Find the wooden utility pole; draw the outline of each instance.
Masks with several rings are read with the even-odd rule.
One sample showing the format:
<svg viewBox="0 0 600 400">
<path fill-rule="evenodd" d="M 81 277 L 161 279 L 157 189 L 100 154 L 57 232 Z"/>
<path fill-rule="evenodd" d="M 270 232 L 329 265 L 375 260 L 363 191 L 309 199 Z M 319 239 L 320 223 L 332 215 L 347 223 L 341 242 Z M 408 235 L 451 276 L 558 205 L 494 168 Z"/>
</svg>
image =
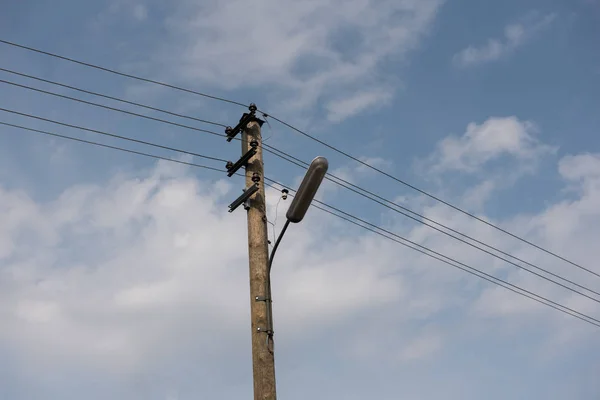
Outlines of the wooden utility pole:
<svg viewBox="0 0 600 400">
<path fill-rule="evenodd" d="M 264 169 L 263 162 L 261 130 L 262 121 L 255 119 L 243 127 L 242 138 L 242 154 L 246 153 L 250 148 L 252 141 L 256 141 L 257 152 L 246 167 L 246 188 L 258 182 L 259 189 L 247 202 L 249 265 L 251 306 L 252 350 L 254 391 L 254 400 L 276 400 L 276 394 L 272 324 L 270 320 L 271 310 L 270 282 L 268 268 L 269 249 L 264 182 Z"/>
</svg>

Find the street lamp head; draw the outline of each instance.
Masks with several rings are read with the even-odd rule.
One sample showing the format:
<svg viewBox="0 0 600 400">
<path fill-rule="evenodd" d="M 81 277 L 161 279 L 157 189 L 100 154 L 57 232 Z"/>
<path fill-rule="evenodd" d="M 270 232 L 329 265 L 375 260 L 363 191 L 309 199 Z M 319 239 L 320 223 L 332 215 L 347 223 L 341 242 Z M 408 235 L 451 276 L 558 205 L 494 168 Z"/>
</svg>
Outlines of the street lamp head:
<svg viewBox="0 0 600 400">
<path fill-rule="evenodd" d="M 298 223 L 303 219 L 326 173 L 328 169 L 328 162 L 326 158 L 322 157 L 317 157 L 312 162 L 308 169 L 298 190 L 287 212 L 286 216 L 289 221 L 293 223 Z"/>
</svg>

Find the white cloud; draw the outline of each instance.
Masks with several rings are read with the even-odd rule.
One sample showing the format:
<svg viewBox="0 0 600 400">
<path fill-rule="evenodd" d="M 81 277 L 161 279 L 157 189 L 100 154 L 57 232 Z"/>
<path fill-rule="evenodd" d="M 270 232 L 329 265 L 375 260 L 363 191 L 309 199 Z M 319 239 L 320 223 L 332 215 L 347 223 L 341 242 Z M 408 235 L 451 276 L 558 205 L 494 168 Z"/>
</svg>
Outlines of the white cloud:
<svg viewBox="0 0 600 400">
<path fill-rule="evenodd" d="M 394 90 L 393 77 L 381 71 L 382 64 L 391 59 L 399 60 L 417 46 L 430 27 L 443 0 L 350 0 L 301 1 L 257 0 L 250 6 L 240 0 L 204 2 L 181 2 L 166 23 L 171 38 L 163 46 L 157 61 L 175 76 L 186 80 L 227 89 L 256 88 L 278 95 L 277 107 L 306 110 L 322 100 L 332 121 L 337 121 L 390 100 Z M 170 62 L 175 58 L 177 63 Z"/>
<path fill-rule="evenodd" d="M 410 360 L 421 359 L 429 356 L 439 350 L 442 344 L 441 338 L 437 335 L 433 334 L 426 334 L 416 338 L 411 342 L 403 349 L 401 353 L 401 357 L 406 360 Z"/>
<path fill-rule="evenodd" d="M 142 4 L 137 4 L 133 6 L 133 15 L 135 19 L 139 21 L 143 21 L 147 19 L 148 13 L 148 11 L 146 7 Z"/>
<path fill-rule="evenodd" d="M 470 210 L 481 210 L 483 206 L 489 199 L 492 194 L 496 188 L 497 184 L 493 179 L 488 179 L 467 190 L 464 195 L 463 205 L 465 203 L 466 208 Z"/>
<path fill-rule="evenodd" d="M 535 125 L 528 121 L 522 121 L 515 117 L 496 118 L 492 117 L 481 124 L 471 123 L 467 126 L 466 132 L 461 136 L 448 136 L 437 144 L 436 149 L 421 166 L 425 166 L 429 171 L 437 174 L 452 171 L 459 171 L 471 173 L 477 172 L 488 163 L 504 156 L 508 156 L 517 161 L 519 169 L 525 166 L 533 167 L 540 158 L 554 152 L 555 148 L 541 143 L 535 136 L 537 129 Z"/>
<path fill-rule="evenodd" d="M 389 104 L 393 97 L 393 93 L 385 89 L 380 90 L 376 90 L 361 92 L 339 101 L 333 101 L 327 104 L 326 107 L 328 111 L 328 119 L 333 122 L 339 122 L 368 108 L 378 105 L 381 107 Z"/>
<path fill-rule="evenodd" d="M 489 39 L 486 45 L 479 47 L 471 45 L 457 53 L 453 59 L 455 65 L 462 67 L 467 67 L 474 66 L 497 60 L 510 54 L 523 45 L 538 32 L 548 27 L 556 18 L 556 14 L 549 14 L 542 17 L 530 17 L 519 23 L 507 25 L 504 30 L 504 39 Z"/>
<path fill-rule="evenodd" d="M 4 249 L 1 263 L 3 300 L 0 312 L 6 324 L 0 335 L 0 343 L 9 343 L 35 362 L 41 356 L 66 363 L 97 363 L 128 371 L 140 369 L 158 346 L 173 351 L 191 340 L 201 343 L 216 339 L 200 329 L 204 323 L 230 330 L 245 332 L 247 301 L 247 256 L 244 212 L 227 214 L 224 195 L 232 196 L 221 184 L 201 184 L 180 170 L 161 167 L 143 179 L 117 177 L 105 188 L 94 185 L 71 188 L 51 204 L 38 204 L 21 192 L 1 191 L 0 206 L 8 217 L 0 230 L 0 248 Z M 323 327 L 367 307 L 395 300 L 402 288 L 398 281 L 383 279 L 381 267 L 368 266 L 369 252 L 359 251 L 371 243 L 362 238 L 334 246 L 327 256 L 319 252 L 303 261 L 293 254 L 311 254 L 305 247 L 323 241 L 314 224 L 310 235 L 296 227 L 288 236 L 286 246 L 280 250 L 274 276 L 277 304 L 286 304 L 285 313 L 276 305 L 278 324 L 283 332 L 291 332 L 317 325 Z M 186 336 L 191 325 L 199 331 L 192 337 Z M 313 223 L 322 219 L 322 215 L 312 215 Z"/>
<path fill-rule="evenodd" d="M 595 179 L 600 178 L 600 154 L 591 154 L 582 154 L 574 156 L 567 156 L 560 160 L 559 171 L 561 175 L 566 179 L 575 181 L 589 179 Z"/>
<path fill-rule="evenodd" d="M 146 20 L 148 16 L 148 9 L 143 0 L 135 1 L 137 0 L 109 0 L 107 8 L 96 16 L 92 23 L 92 27 L 98 30 L 114 28 L 111 25 L 118 19 L 122 18 L 133 19 L 138 22 L 142 22 Z"/>
<path fill-rule="evenodd" d="M 376 173 L 371 169 L 362 164 L 358 164 L 351 165 L 344 165 L 336 168 L 330 172 L 333 176 L 356 185 L 361 181 L 363 181 L 376 175 Z M 377 168 L 388 169 L 392 167 L 393 163 L 389 160 L 378 157 L 358 157 L 363 162 Z M 338 192 L 341 188 L 340 186 L 330 181 L 325 180 L 322 189 L 319 193 L 325 193 Z M 339 182 L 345 185 L 348 185 L 343 182 Z M 336 180 L 333 177 L 332 180 Z"/>
<path fill-rule="evenodd" d="M 116 374 L 129 383 L 127 377 L 147 373 L 158 386 L 157 393 L 178 393 L 182 399 L 184 386 L 164 379 L 165 359 L 174 358 L 176 364 L 190 364 L 215 369 L 211 351 L 230 368 L 241 363 L 239 353 L 248 354 L 248 299 L 246 234 L 244 212 L 229 214 L 224 210 L 234 192 L 232 183 L 198 181 L 187 170 L 160 162 L 157 168 L 136 178 L 130 174 L 117 176 L 105 185 L 73 186 L 51 202 L 41 204 L 20 190 L 0 190 L 0 210 L 6 217 L 0 229 L 0 310 L 4 325 L 0 333 L 0 349 L 9 347 L 25 370 L 34 372 L 33 385 L 50 372 L 66 374 L 68 370 L 87 371 L 97 379 Z M 525 334 L 523 323 L 547 330 L 537 339 L 541 346 L 559 336 L 571 346 L 588 346 L 592 330 L 575 321 L 491 286 L 379 237 L 350 229 L 349 225 L 313 210 L 304 222 L 291 228 L 279 253 L 273 273 L 275 321 L 284 363 L 305 354 L 307 342 L 328 340 L 341 345 L 335 358 L 378 364 L 382 360 L 396 367 L 436 357 L 440 351 L 454 348 L 457 339 L 439 315 L 454 315 L 450 319 L 470 330 L 475 326 L 484 338 L 503 339 L 487 322 L 492 320 Z M 568 156 L 560 162 L 560 172 L 575 185 L 589 185 L 574 201 L 555 204 L 538 213 L 495 222 L 518 233 L 527 232 L 529 238 L 595 269 L 593 247 L 600 239 L 599 185 L 600 165 L 598 155 Z M 512 268 L 423 228 L 411 229 L 407 236 L 473 266 L 495 273 L 586 312 L 593 312 L 593 305 L 534 280 Z M 572 273 L 562 265 L 463 216 L 459 217 L 440 205 L 421 209 L 423 214 L 556 271 Z M 296 369 L 278 369 L 283 382 L 295 375 Z M 382 214 L 391 230 L 403 229 L 387 213 Z M 272 190 L 267 195 L 271 206 L 279 194 Z M 325 351 L 325 347 L 311 346 L 316 356 Z"/>
</svg>

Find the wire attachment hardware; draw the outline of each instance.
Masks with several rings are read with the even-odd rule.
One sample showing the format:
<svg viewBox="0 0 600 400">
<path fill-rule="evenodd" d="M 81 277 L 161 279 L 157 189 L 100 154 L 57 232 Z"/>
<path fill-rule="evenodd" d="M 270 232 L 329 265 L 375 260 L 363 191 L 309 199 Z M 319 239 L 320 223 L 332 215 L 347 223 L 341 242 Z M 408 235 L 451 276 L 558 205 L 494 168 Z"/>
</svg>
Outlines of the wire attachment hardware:
<svg viewBox="0 0 600 400">
<path fill-rule="evenodd" d="M 255 104 L 251 103 L 249 107 L 250 113 L 244 113 L 240 119 L 239 123 L 233 128 L 229 126 L 225 128 L 225 132 L 227 137 L 227 141 L 230 142 L 241 132 L 241 130 L 245 128 L 247 124 L 255 119 L 255 115 L 257 108 Z M 262 121 L 258 122 L 262 124 Z"/>
<path fill-rule="evenodd" d="M 226 165 L 228 173 L 227 176 L 230 177 L 234 175 L 241 167 L 246 167 L 251 159 L 257 152 L 257 147 L 253 146 L 238 160 L 235 164 L 230 161 Z"/>
<path fill-rule="evenodd" d="M 272 330 L 260 327 L 258 327 L 257 330 L 258 332 L 262 332 L 267 333 L 268 336 L 271 337 L 273 336 L 274 332 Z"/>
<path fill-rule="evenodd" d="M 247 200 L 255 193 L 259 190 L 259 186 L 256 183 L 246 189 L 236 200 L 229 205 L 229 212 L 231 213 L 241 205 L 246 203 Z M 249 208 L 246 204 L 243 208 L 247 209 Z"/>
<path fill-rule="evenodd" d="M 261 332 L 267 333 L 268 337 L 272 339 L 274 332 L 272 328 L 262 328 L 260 327 L 256 329 L 258 330 L 256 331 Z M 259 302 L 272 303 L 272 299 L 266 296 L 256 296 L 255 299 L 256 302 Z M 270 320 L 270 315 L 268 315 L 268 321 L 267 325 L 271 325 Z"/>
</svg>

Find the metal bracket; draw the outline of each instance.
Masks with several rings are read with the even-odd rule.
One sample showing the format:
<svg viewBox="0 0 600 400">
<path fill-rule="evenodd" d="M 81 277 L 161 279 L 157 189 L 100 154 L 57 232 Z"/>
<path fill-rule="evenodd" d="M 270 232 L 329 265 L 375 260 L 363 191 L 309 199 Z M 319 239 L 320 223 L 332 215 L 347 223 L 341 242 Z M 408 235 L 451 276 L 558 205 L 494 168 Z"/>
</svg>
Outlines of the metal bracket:
<svg viewBox="0 0 600 400">
<path fill-rule="evenodd" d="M 249 107 L 250 113 L 244 113 L 239 122 L 234 128 L 228 127 L 225 128 L 225 132 L 227 136 L 227 141 L 229 142 L 236 136 L 240 133 L 242 129 L 244 129 L 249 122 L 256 120 L 262 125 L 263 121 L 256 119 L 255 116 L 257 109 L 256 105 L 253 102 Z"/>
<path fill-rule="evenodd" d="M 272 299 L 268 298 L 265 296 L 256 296 L 255 299 L 256 302 L 259 302 L 272 303 Z M 271 330 L 267 328 L 263 328 L 259 327 L 257 329 L 258 332 L 264 332 L 268 334 L 270 336 L 272 336 L 274 332 Z"/>
<path fill-rule="evenodd" d="M 230 214 L 232 212 L 241 205 L 245 203 L 251 196 L 259 190 L 259 188 L 257 184 L 256 183 L 246 189 L 236 200 L 229 205 L 229 210 Z"/>
<path fill-rule="evenodd" d="M 242 166 L 247 166 L 248 163 L 251 158 L 255 155 L 257 151 L 256 147 L 252 147 L 234 164 L 227 163 L 227 168 L 228 172 L 227 176 L 230 177 L 234 175 Z"/>
</svg>

